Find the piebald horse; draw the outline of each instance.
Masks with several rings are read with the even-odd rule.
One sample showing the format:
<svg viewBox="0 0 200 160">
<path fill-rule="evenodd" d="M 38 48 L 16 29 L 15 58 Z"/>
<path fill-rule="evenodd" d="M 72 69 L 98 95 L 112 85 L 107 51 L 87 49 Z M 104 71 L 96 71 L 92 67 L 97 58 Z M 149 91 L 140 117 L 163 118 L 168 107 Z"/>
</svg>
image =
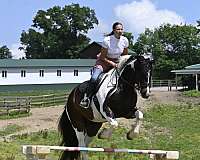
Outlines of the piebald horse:
<svg viewBox="0 0 200 160">
<path fill-rule="evenodd" d="M 139 120 L 143 118 L 143 113 L 136 108 L 137 98 L 137 94 L 136 85 L 143 98 L 149 98 L 148 87 L 149 75 L 151 68 L 151 59 L 142 55 L 134 56 L 127 55 L 120 57 L 118 67 L 112 69 L 107 73 L 105 73 L 102 77 L 96 92 L 93 96 L 90 105 L 90 107 L 86 109 L 79 106 L 80 102 L 84 95 L 85 90 L 88 83 L 89 82 L 85 82 L 75 87 L 69 95 L 67 103 L 61 116 L 59 121 L 58 128 L 61 134 L 62 138 L 61 145 L 70 147 L 87 147 L 91 141 L 94 136 L 96 136 L 103 123 L 108 121 L 106 114 L 107 108 L 109 107 L 117 118 L 123 117 L 128 119 L 132 118 L 136 118 L 136 123 L 135 128 L 132 128 L 127 134 L 127 139 L 132 139 L 134 134 L 139 132 L 140 121 Z M 87 158 L 87 154 L 83 152 L 82 157 L 78 151 L 74 152 L 64 151 L 61 156 L 59 160 L 77 160 L 81 159 L 86 160 Z M 106 136 L 102 134 L 98 137 L 105 138 Z"/>
</svg>

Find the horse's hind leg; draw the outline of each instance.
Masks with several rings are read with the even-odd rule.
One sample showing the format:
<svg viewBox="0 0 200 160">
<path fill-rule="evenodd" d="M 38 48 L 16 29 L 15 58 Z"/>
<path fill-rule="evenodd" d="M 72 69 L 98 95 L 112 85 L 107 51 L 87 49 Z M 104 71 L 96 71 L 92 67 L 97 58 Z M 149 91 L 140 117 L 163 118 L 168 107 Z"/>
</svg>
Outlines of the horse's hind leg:
<svg viewBox="0 0 200 160">
<path fill-rule="evenodd" d="M 131 129 L 127 134 L 127 139 L 131 140 L 139 134 L 142 121 L 143 117 L 143 113 L 139 110 L 138 109 L 135 113 L 136 118 L 136 122 L 134 126 L 133 124 Z"/>
<path fill-rule="evenodd" d="M 80 132 L 76 130 L 76 134 L 78 139 L 78 146 L 81 147 L 88 147 L 89 143 L 92 141 L 93 137 L 88 136 L 87 133 L 86 133 L 82 131 L 80 131 Z M 88 156 L 87 152 L 81 152 L 81 154 L 80 158 L 81 156 L 80 160 L 88 160 Z"/>
</svg>

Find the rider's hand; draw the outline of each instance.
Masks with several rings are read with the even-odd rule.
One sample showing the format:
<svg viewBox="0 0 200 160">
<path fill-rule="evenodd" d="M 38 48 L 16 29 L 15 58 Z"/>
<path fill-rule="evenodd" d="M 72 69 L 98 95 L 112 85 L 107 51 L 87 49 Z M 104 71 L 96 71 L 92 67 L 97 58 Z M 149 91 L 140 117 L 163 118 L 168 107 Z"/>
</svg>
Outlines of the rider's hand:
<svg viewBox="0 0 200 160">
<path fill-rule="evenodd" d="M 111 65 L 115 68 L 117 68 L 117 63 L 112 62 L 112 64 Z"/>
</svg>

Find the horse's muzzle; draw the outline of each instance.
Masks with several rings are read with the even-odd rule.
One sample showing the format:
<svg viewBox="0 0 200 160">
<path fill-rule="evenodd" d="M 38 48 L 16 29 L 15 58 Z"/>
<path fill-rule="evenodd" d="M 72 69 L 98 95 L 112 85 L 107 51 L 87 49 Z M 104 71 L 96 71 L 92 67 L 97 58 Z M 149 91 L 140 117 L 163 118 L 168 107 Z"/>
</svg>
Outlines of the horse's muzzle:
<svg viewBox="0 0 200 160">
<path fill-rule="evenodd" d="M 147 99 L 149 97 L 149 93 L 147 92 L 147 88 L 141 88 L 140 92 L 142 97 L 142 98 L 146 98 Z"/>
</svg>

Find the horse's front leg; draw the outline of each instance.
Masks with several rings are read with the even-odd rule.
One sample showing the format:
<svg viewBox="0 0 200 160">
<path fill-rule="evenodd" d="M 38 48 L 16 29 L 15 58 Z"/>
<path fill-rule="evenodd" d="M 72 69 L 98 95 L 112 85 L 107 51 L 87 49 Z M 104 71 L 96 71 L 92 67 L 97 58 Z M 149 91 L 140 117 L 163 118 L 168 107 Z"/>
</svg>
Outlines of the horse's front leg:
<svg viewBox="0 0 200 160">
<path fill-rule="evenodd" d="M 102 106 L 102 116 L 103 114 L 106 120 L 107 120 L 110 125 L 109 124 L 109 128 L 105 128 L 98 134 L 98 138 L 101 139 L 107 139 L 111 138 L 114 128 L 116 128 L 118 126 L 118 122 L 117 121 L 114 117 L 113 113 L 109 107 L 105 108 L 105 109 L 104 111 Z M 101 112 L 101 109 L 100 110 Z"/>
<path fill-rule="evenodd" d="M 143 113 L 139 110 L 138 110 L 135 112 L 136 122 L 134 126 L 133 124 L 131 129 L 127 134 L 127 139 L 131 140 L 139 134 L 141 125 L 143 118 Z"/>
<path fill-rule="evenodd" d="M 107 139 L 111 138 L 114 128 L 114 126 L 110 126 L 109 128 L 105 128 L 98 134 L 98 138 L 101 139 Z"/>
</svg>

